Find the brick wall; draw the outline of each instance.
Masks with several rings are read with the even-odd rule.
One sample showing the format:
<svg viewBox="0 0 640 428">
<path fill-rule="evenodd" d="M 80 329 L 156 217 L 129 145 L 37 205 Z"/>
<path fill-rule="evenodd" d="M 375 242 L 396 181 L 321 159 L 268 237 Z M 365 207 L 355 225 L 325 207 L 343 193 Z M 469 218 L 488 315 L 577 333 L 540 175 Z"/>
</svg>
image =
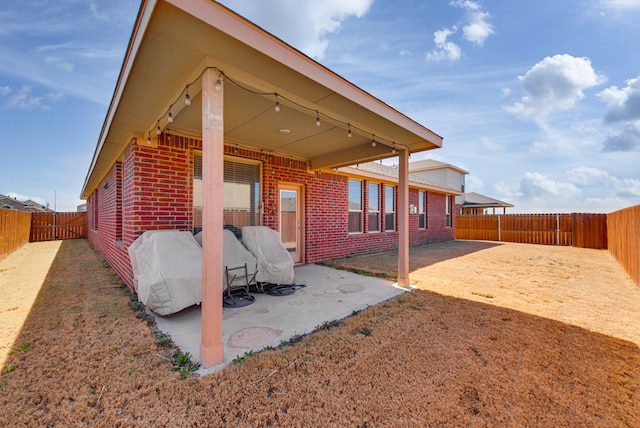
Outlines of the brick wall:
<svg viewBox="0 0 640 428">
<path fill-rule="evenodd" d="M 159 140 L 157 149 L 132 144 L 125 150 L 122 162 L 117 162 L 107 176 L 87 202 L 89 223 L 89 239 L 129 286 L 133 287 L 132 271 L 127 249 L 136 238 L 146 230 L 167 229 L 191 230 L 193 210 L 193 152 L 201 149 L 201 141 L 189 138 L 163 136 Z M 398 231 L 385 232 L 384 209 L 380 211 L 382 231 L 368 233 L 367 196 L 368 181 L 364 180 L 363 233 L 352 234 L 348 233 L 348 177 L 322 171 L 308 172 L 306 162 L 233 146 L 225 146 L 225 155 L 262 161 L 263 225 L 279 230 L 278 202 L 278 183 L 292 183 L 304 185 L 305 243 L 304 262 L 309 263 L 357 254 L 377 252 L 397 248 Z M 411 246 L 454 239 L 454 229 L 445 227 L 445 195 L 429 192 L 427 201 L 428 227 L 424 230 L 418 230 L 418 214 L 409 214 Z M 410 203 L 418 207 L 418 189 L 410 189 Z M 384 208 L 384 186 L 380 186 L 380 207 Z M 94 224 L 96 205 L 98 209 L 98 229 Z M 397 214 L 394 224 L 397 231 Z M 394 195 L 397 202 L 397 188 Z"/>
</svg>

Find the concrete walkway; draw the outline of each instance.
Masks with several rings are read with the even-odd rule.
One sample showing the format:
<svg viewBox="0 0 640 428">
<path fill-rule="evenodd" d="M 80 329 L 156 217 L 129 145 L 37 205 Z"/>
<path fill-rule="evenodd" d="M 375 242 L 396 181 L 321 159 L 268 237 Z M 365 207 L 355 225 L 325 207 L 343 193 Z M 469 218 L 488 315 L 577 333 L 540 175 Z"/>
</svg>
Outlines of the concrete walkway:
<svg viewBox="0 0 640 428">
<path fill-rule="evenodd" d="M 239 308 L 223 308 L 223 342 L 225 349 L 224 364 L 210 369 L 201 369 L 201 375 L 220 369 L 231 362 L 235 358 L 248 352 L 261 350 L 268 346 L 275 347 L 297 335 L 301 335 L 311 332 L 324 323 L 344 318 L 356 311 L 361 310 L 399 295 L 405 291 L 387 280 L 360 275 L 317 265 L 295 267 L 295 283 L 307 285 L 288 296 L 274 296 L 263 294 L 253 294 L 257 298 L 253 304 Z M 182 352 L 189 352 L 194 359 L 198 359 L 201 334 L 201 314 L 199 306 L 194 306 L 169 316 L 156 316 L 157 325 L 160 330 L 170 335 Z"/>
</svg>

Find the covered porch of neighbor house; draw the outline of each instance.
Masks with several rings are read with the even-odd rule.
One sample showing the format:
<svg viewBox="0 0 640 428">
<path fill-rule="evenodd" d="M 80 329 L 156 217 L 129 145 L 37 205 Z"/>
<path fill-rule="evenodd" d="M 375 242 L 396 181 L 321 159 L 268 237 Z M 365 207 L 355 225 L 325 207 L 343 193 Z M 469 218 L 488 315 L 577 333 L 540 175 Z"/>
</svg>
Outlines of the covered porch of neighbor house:
<svg viewBox="0 0 640 428">
<path fill-rule="evenodd" d="M 142 3 L 115 91 L 82 192 L 84 200 L 97 188 L 128 145 L 135 144 L 151 148 L 156 147 L 161 136 L 173 135 L 196 138 L 202 141 L 202 179 L 203 271 L 199 358 L 206 367 L 216 366 L 225 360 L 222 297 L 223 163 L 225 146 L 239 145 L 306 163 L 309 174 L 368 161 L 398 156 L 399 168 L 397 207 L 398 231 L 398 283 L 402 288 L 409 285 L 408 251 L 409 241 L 408 156 L 412 153 L 442 147 L 442 138 L 221 5 L 207 0 L 149 0 Z M 123 244 L 125 248 L 137 237 L 124 231 Z"/>
</svg>

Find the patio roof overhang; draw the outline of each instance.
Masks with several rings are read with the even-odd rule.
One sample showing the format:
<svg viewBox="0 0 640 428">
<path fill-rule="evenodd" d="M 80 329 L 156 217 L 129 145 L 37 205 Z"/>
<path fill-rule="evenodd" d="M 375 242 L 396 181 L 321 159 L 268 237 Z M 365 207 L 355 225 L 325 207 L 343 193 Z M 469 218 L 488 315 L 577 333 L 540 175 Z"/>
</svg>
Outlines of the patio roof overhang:
<svg viewBox="0 0 640 428">
<path fill-rule="evenodd" d="M 391 146 L 413 153 L 441 147 L 443 138 L 334 73 L 272 35 L 221 5 L 209 0 L 149 0 L 142 3 L 116 87 L 81 194 L 82 199 L 88 198 L 132 140 L 145 143 L 149 135 L 154 139 L 157 124 L 166 132 L 202 138 L 201 75 L 208 68 L 214 67 L 224 73 L 220 78 L 225 80 L 224 113 L 224 136 L 226 144 L 237 144 L 307 161 L 311 169 L 334 168 L 395 156 Z M 188 84 L 191 106 L 185 106 L 183 99 Z M 172 123 L 167 122 L 169 108 L 174 119 Z M 274 108 L 277 99 L 282 107 L 278 113 Z M 349 126 L 353 137 L 346 137 Z M 288 129 L 290 133 L 280 133 L 280 129 Z M 377 144 L 373 148 L 371 142 L 375 137 Z M 317 115 L 322 125 L 316 126 Z"/>
</svg>

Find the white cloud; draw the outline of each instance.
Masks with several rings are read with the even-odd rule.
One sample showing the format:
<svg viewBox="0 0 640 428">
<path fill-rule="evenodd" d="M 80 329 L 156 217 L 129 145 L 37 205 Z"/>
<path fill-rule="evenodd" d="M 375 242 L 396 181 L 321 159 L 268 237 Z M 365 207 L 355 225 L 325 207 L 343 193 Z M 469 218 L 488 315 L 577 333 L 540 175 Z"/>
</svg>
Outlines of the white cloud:
<svg viewBox="0 0 640 428">
<path fill-rule="evenodd" d="M 62 70 L 66 72 L 73 72 L 74 68 L 74 64 L 72 62 L 62 59 L 54 57 L 46 57 L 45 60 L 46 63 L 53 65 Z"/>
<path fill-rule="evenodd" d="M 61 92 L 53 92 L 40 96 L 33 96 L 31 86 L 24 85 L 14 93 L 10 87 L 7 93 L 12 92 L 13 94 L 7 101 L 4 107 L 10 109 L 15 108 L 25 110 L 31 110 L 35 109 L 48 110 L 51 108 L 50 103 L 58 102 L 65 98 Z"/>
<path fill-rule="evenodd" d="M 582 166 L 573 168 L 566 172 L 566 178 L 555 179 L 537 172 L 527 172 L 520 182 L 514 184 L 500 181 L 493 185 L 497 196 L 514 204 L 517 211 L 522 212 L 569 212 L 577 210 L 587 212 L 606 212 L 640 203 L 640 179 L 621 178 L 611 175 L 606 171 L 598 168 Z M 585 198 L 585 194 L 590 196 Z"/>
<path fill-rule="evenodd" d="M 640 9 L 640 0 L 600 0 L 600 4 L 608 8 L 617 9 L 621 9 L 625 10 L 630 9 Z"/>
<path fill-rule="evenodd" d="M 590 167 L 577 167 L 567 172 L 567 176 L 570 181 L 574 183 L 589 186 L 601 186 L 609 188 L 609 194 L 619 199 L 640 198 L 640 179 L 621 179 L 615 176 L 611 175 L 606 171 Z"/>
<path fill-rule="evenodd" d="M 485 12 L 479 12 L 475 14 L 471 23 L 463 26 L 463 34 L 465 39 L 478 46 L 482 46 L 488 37 L 494 33 L 493 25 L 488 22 L 490 15 Z"/>
<path fill-rule="evenodd" d="M 543 174 L 536 172 L 527 172 L 520 182 L 510 183 L 499 181 L 494 184 L 494 188 L 498 199 L 504 200 L 514 204 L 516 212 L 550 212 L 567 211 L 567 207 L 575 206 L 582 196 L 582 191 L 574 184 L 568 181 L 555 180 Z"/>
<path fill-rule="evenodd" d="M 467 11 L 467 16 L 462 27 L 462 38 L 478 46 L 483 46 L 487 38 L 495 32 L 493 25 L 489 22 L 490 14 L 482 10 L 482 5 L 478 2 L 467 0 L 457 0 L 450 2 L 451 6 L 463 9 Z M 433 61 L 437 62 L 445 60 L 452 61 L 456 61 L 462 57 L 462 50 L 458 43 L 450 40 L 450 37 L 458 32 L 458 26 L 454 25 L 449 28 L 444 28 L 438 31 L 434 32 L 434 38 L 435 48 L 427 53 L 426 57 L 428 61 Z"/>
<path fill-rule="evenodd" d="M 519 102 L 506 107 L 506 111 L 525 119 L 539 119 L 555 112 L 573 109 L 577 101 L 584 98 L 584 90 L 602 84 L 606 79 L 602 76 L 597 74 L 592 67 L 589 59 L 584 57 L 575 57 L 565 54 L 546 58 L 532 67 L 525 75 L 518 77 L 528 95 L 523 96 Z"/>
<path fill-rule="evenodd" d="M 519 190 L 525 198 L 539 199 L 550 198 L 571 198 L 577 196 L 581 193 L 580 189 L 570 182 L 555 181 L 544 175 L 536 172 L 527 172 L 524 179 L 520 183 Z"/>
<path fill-rule="evenodd" d="M 308 55 L 319 60 L 323 59 L 329 42 L 327 35 L 339 31 L 343 21 L 352 16 L 360 18 L 368 12 L 373 0 L 325 0 L 321 1 L 301 0 L 264 0 L 257 2 L 249 2 L 241 0 L 223 0 L 222 3 L 244 16 Z"/>
<path fill-rule="evenodd" d="M 498 152 L 503 150 L 504 148 L 502 145 L 494 141 L 487 137 L 481 137 L 480 139 L 480 143 L 482 150 L 483 148 L 483 153 L 490 152 Z"/>
<path fill-rule="evenodd" d="M 605 121 L 610 122 L 631 121 L 640 120 L 640 76 L 627 80 L 624 88 L 620 89 L 616 86 L 609 87 L 597 94 L 598 98 L 607 104 L 609 109 L 605 116 Z"/>
<path fill-rule="evenodd" d="M 455 0 L 451 2 L 450 1 L 450 5 L 457 7 L 474 11 L 480 10 L 481 8 L 480 4 L 477 2 L 469 0 Z"/>
<path fill-rule="evenodd" d="M 455 26 L 449 29 L 447 28 L 434 32 L 434 41 L 437 48 L 427 53 L 426 60 L 438 62 L 444 60 L 457 61 L 461 56 L 461 50 L 459 46 L 453 42 L 447 41 L 448 37 L 456 33 L 458 28 Z"/>
<path fill-rule="evenodd" d="M 482 10 L 480 3 L 467 0 L 463 1 L 457 0 L 450 3 L 452 6 L 465 9 L 470 12 L 469 23 L 462 27 L 463 37 L 468 41 L 478 46 L 482 46 L 488 37 L 495 33 L 493 25 L 489 22 L 490 14 Z"/>
<path fill-rule="evenodd" d="M 109 15 L 99 10 L 98 7 L 95 2 L 91 2 L 89 6 L 92 16 L 96 19 L 105 22 L 109 20 Z"/>
<path fill-rule="evenodd" d="M 8 94 L 12 92 L 12 89 L 8 86 L 0 86 L 0 96 L 3 96 Z"/>
<path fill-rule="evenodd" d="M 605 171 L 596 168 L 588 167 L 577 167 L 567 172 L 567 176 L 570 181 L 576 184 L 586 185 L 590 185 L 605 182 L 610 178 L 609 174 Z"/>
</svg>

